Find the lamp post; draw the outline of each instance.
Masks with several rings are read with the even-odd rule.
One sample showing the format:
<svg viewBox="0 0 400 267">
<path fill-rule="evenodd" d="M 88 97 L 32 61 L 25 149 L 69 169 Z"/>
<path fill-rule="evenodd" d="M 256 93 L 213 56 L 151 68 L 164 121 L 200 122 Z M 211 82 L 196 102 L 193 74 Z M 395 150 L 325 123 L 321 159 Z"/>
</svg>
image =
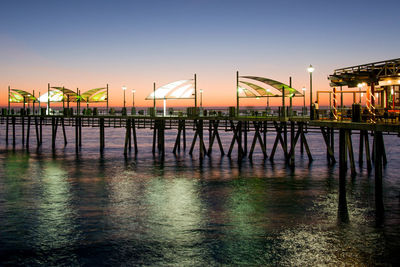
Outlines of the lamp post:
<svg viewBox="0 0 400 267">
<path fill-rule="evenodd" d="M 302 92 L 303 90 L 303 117 L 305 114 L 305 108 L 306 110 L 305 103 L 305 95 L 306 89 L 303 85 Z"/>
<path fill-rule="evenodd" d="M 136 91 L 134 88 L 132 91 L 132 107 L 135 107 L 134 96 Z"/>
<path fill-rule="evenodd" d="M 314 68 L 311 64 L 310 65 L 307 69 L 308 73 L 309 71 L 310 77 L 310 120 L 313 120 L 314 118 L 314 112 L 312 104 L 313 104 L 312 99 L 312 74 L 315 69 Z"/>
<path fill-rule="evenodd" d="M 203 89 L 200 89 L 200 108 L 202 111 L 202 103 Z"/>
<path fill-rule="evenodd" d="M 361 90 L 363 86 L 363 84 L 362 83 L 358 83 L 357 87 L 358 85 L 360 95 L 359 100 L 360 106 L 361 104 Z"/>
<path fill-rule="evenodd" d="M 126 103 L 125 92 L 127 88 L 125 87 L 127 86 L 123 86 L 122 89 L 124 93 L 123 107 L 125 108 L 126 107 Z"/>
<path fill-rule="evenodd" d="M 270 90 L 268 87 L 267 89 L 268 94 L 267 99 L 267 106 L 269 109 L 269 94 Z"/>
<path fill-rule="evenodd" d="M 392 86 L 391 90 L 392 102 L 393 103 L 392 106 L 393 104 L 392 108 L 394 111 L 395 107 L 395 101 L 394 90 Z"/>
</svg>

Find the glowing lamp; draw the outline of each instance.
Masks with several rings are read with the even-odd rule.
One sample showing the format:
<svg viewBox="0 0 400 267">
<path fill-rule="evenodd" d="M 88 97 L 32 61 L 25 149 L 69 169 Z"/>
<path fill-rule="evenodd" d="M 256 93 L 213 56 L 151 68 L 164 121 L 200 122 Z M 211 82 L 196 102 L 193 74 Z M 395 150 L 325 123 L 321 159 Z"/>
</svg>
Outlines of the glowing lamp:
<svg viewBox="0 0 400 267">
<path fill-rule="evenodd" d="M 311 73 L 316 69 L 310 64 L 310 65 L 307 69 L 308 72 Z"/>
</svg>

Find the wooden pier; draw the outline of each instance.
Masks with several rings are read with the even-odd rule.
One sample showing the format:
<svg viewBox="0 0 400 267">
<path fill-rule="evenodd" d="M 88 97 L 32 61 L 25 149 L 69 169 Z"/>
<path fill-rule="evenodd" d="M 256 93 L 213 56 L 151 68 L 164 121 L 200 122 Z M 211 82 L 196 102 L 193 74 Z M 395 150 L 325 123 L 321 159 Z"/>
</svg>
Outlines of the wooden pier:
<svg viewBox="0 0 400 267">
<path fill-rule="evenodd" d="M 373 123 L 329 120 L 311 120 L 305 117 L 253 116 L 177 116 L 162 117 L 139 115 L 99 115 L 93 116 L 73 115 L 69 116 L 59 115 L 27 115 L 23 113 L 18 115 L 0 115 L 0 124 L 5 126 L 5 144 L 11 143 L 14 150 L 16 145 L 16 125 L 20 125 L 23 148 L 29 150 L 31 143 L 31 139 L 35 139 L 37 148 L 43 146 L 43 127 L 51 127 L 51 147 L 55 152 L 57 134 L 63 134 L 64 146 L 68 145 L 68 138 L 65 127 L 75 127 L 75 150 L 78 154 L 82 145 L 82 127 L 99 127 L 99 153 L 104 153 L 106 146 L 105 140 L 106 128 L 125 128 L 125 136 L 122 154 L 126 156 L 130 153 L 139 153 L 137 131 L 141 129 L 153 129 L 152 153 L 164 159 L 166 154 L 165 145 L 165 131 L 173 130 L 177 132 L 172 152 L 175 154 L 187 148 L 187 143 L 191 141 L 190 145 L 189 154 L 193 154 L 195 147 L 198 147 L 199 159 L 209 157 L 217 151 L 222 155 L 232 156 L 235 146 L 237 153 L 237 159 L 240 163 L 244 158 L 252 159 L 255 148 L 259 146 L 265 159 L 273 161 L 276 153 L 281 148 L 285 161 L 290 168 L 295 168 L 295 151 L 298 147 L 301 153 L 306 152 L 309 162 L 313 161 L 312 153 L 307 140 L 307 133 L 321 133 L 325 144 L 328 164 L 335 164 L 339 159 L 339 216 L 341 221 L 348 221 L 345 180 L 348 167 L 350 167 L 352 177 L 356 175 L 354 148 L 351 135 L 359 134 L 359 153 L 358 164 L 363 167 L 364 155 L 368 173 L 375 167 L 375 195 L 377 215 L 382 219 L 384 208 L 382 197 L 382 168 L 387 162 L 383 135 L 388 134 L 396 134 L 400 136 L 400 125 L 397 121 Z M 220 131 L 231 132 L 232 137 L 229 148 L 223 147 L 220 135 Z M 275 137 L 271 151 L 267 151 L 267 138 L 270 134 Z M 335 134 L 339 134 L 339 146 L 338 157 L 335 156 Z M 194 132 L 192 140 L 187 140 L 187 134 L 190 130 Z M 372 135 L 372 148 L 369 142 Z"/>
</svg>

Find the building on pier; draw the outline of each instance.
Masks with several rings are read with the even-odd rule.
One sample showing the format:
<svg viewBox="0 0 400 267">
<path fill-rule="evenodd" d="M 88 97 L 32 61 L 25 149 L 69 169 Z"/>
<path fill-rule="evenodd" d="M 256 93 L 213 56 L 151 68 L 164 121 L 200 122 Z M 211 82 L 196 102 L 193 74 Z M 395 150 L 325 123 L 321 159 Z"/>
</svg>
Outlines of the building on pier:
<svg viewBox="0 0 400 267">
<path fill-rule="evenodd" d="M 328 77 L 330 84 L 333 89 L 331 92 L 327 91 L 326 92 L 322 91 L 318 93 L 328 93 L 333 96 L 333 108 L 336 113 L 337 111 L 338 94 L 340 97 L 340 106 L 343 111 L 343 93 L 349 93 L 353 94 L 353 103 L 360 103 L 364 102 L 366 107 L 371 114 L 380 114 L 386 111 L 393 114 L 398 114 L 400 111 L 400 58 L 397 59 L 394 59 L 371 63 L 344 68 L 336 69 L 333 74 Z M 343 87 L 347 87 L 350 89 L 355 88 L 355 90 L 343 90 Z"/>
</svg>

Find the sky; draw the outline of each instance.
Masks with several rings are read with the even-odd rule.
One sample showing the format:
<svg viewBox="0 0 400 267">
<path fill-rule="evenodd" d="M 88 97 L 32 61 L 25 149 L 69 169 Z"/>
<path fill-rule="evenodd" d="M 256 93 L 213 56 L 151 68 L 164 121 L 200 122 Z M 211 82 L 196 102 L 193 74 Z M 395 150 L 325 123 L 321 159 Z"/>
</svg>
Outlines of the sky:
<svg viewBox="0 0 400 267">
<path fill-rule="evenodd" d="M 316 68 L 313 74 L 313 90 L 330 90 L 328 76 L 337 68 L 345 67 L 400 57 L 399 49 L 400 37 L 399 1 L 307 1 L 206 0 L 122 1 L 117 0 L 77 1 L 40 1 L 1 0 L 0 5 L 0 105 L 7 105 L 7 87 L 45 92 L 48 84 L 74 89 L 79 88 L 83 91 L 109 84 L 110 92 L 110 105 L 122 106 L 123 84 L 127 87 L 127 100 L 133 96 L 129 89 L 135 89 L 135 105 L 140 106 L 151 106 L 153 101 L 143 100 L 152 91 L 153 81 L 159 86 L 176 80 L 191 79 L 196 72 L 199 89 L 203 89 L 203 106 L 234 106 L 236 102 L 236 70 L 242 75 L 261 76 L 287 83 L 292 76 L 293 87 L 300 90 L 304 86 L 309 90 L 309 75 L 306 68 L 311 64 Z M 265 105 L 266 99 L 256 100 L 243 100 L 242 105 Z M 169 106 L 191 105 L 191 103 L 170 100 Z M 295 99 L 294 105 L 303 105 L 303 99 Z M 278 105 L 280 100 L 270 101 Z"/>
</svg>

